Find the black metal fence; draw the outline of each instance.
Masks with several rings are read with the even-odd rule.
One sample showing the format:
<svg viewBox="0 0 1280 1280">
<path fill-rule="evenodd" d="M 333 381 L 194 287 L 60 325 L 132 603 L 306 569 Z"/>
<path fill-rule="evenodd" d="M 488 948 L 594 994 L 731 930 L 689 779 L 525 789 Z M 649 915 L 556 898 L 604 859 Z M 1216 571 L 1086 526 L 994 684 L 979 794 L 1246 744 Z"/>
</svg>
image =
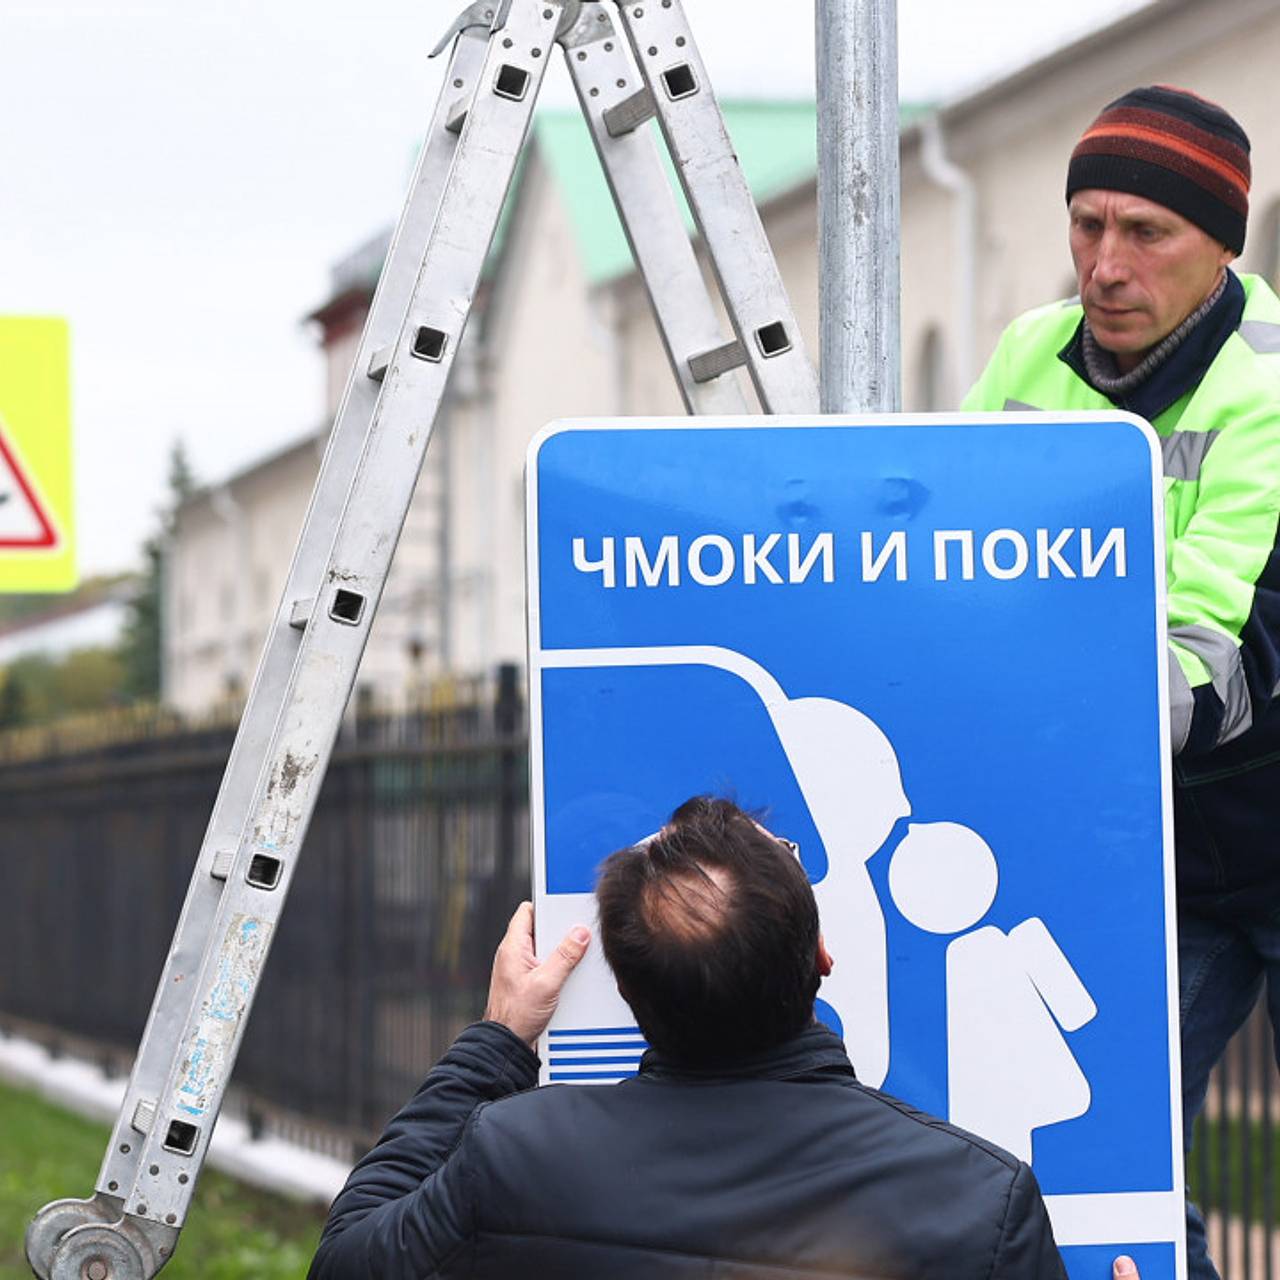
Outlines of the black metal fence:
<svg viewBox="0 0 1280 1280">
<path fill-rule="evenodd" d="M 493 947 L 515 903 L 527 894 L 526 724 L 514 669 L 505 669 L 496 683 L 411 714 L 352 718 L 344 730 L 327 776 L 242 1050 L 228 1107 L 261 1126 L 348 1157 L 364 1149 L 457 1032 L 482 1012 Z M 113 722 L 0 740 L 0 1024 L 126 1072 L 138 1042 L 233 737 L 230 722 L 192 730 L 162 717 L 130 716 Z M 1280 1273 L 1276 1168 L 1280 1165 L 1280 1093 L 1270 1028 L 1260 1008 L 1233 1043 L 1215 1076 L 1186 1171 L 1193 1191 L 1209 1214 L 1211 1247 L 1224 1277 L 1269 1280 Z"/>
<path fill-rule="evenodd" d="M 1197 1123 L 1186 1172 L 1191 1191 L 1207 1214 L 1210 1251 L 1224 1280 L 1271 1280 L 1280 1273 L 1280 1234 L 1277 1230 L 1277 1170 L 1280 1165 L 1280 1079 L 1276 1067 L 1274 1041 L 1264 1002 L 1260 1001 L 1213 1075 L 1204 1112 Z"/>
<path fill-rule="evenodd" d="M 331 763 L 235 1071 L 235 1092 L 227 1104 L 258 1123 L 346 1154 L 367 1145 L 457 1032 L 482 1012 L 493 948 L 513 907 L 527 892 L 526 729 L 514 669 L 504 669 L 490 695 L 411 714 L 350 720 Z M 126 1072 L 136 1049 L 234 735 L 227 727 L 98 745 L 86 751 L 64 742 L 61 756 L 7 761 L 0 771 L 0 1023 Z"/>
</svg>

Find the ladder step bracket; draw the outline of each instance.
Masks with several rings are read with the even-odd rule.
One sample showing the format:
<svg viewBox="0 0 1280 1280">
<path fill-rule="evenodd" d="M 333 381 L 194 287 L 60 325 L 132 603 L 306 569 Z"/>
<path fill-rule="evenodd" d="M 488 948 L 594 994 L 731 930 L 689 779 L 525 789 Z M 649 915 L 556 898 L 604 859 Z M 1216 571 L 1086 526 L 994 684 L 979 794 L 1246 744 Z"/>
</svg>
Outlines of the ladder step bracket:
<svg viewBox="0 0 1280 1280">
<path fill-rule="evenodd" d="M 646 87 L 604 112 L 604 122 L 609 135 L 615 139 L 630 133 L 656 117 L 657 111 L 652 91 Z"/>
<path fill-rule="evenodd" d="M 691 66 L 687 63 L 681 63 L 662 72 L 660 77 L 669 98 L 673 101 L 678 101 L 695 95 L 699 89 L 698 80 Z"/>
<path fill-rule="evenodd" d="M 367 373 L 370 379 L 377 382 L 382 382 L 389 366 L 395 348 L 393 343 L 375 351 L 370 360 Z"/>
<path fill-rule="evenodd" d="M 506 63 L 499 67 L 493 82 L 493 92 L 500 97 L 516 102 L 522 102 L 525 98 L 533 78 L 526 69 L 513 63 Z"/>
<path fill-rule="evenodd" d="M 301 631 L 305 629 L 315 605 L 315 597 L 308 597 L 292 601 L 289 624 L 291 628 Z"/>
<path fill-rule="evenodd" d="M 762 327 L 756 331 L 755 338 L 763 358 L 770 359 L 791 352 L 793 345 L 784 321 L 777 321 Z"/>
<path fill-rule="evenodd" d="M 154 1123 L 157 1108 L 155 1100 L 138 1100 L 131 1121 L 131 1127 L 136 1131 L 143 1134 L 149 1133 Z"/>
<path fill-rule="evenodd" d="M 444 330 L 425 325 L 417 327 L 411 351 L 415 357 L 434 363 L 442 362 L 449 348 L 449 336 Z"/>
<path fill-rule="evenodd" d="M 725 374 L 747 364 L 747 355 L 742 343 L 735 339 L 723 345 L 690 358 L 689 368 L 694 381 L 700 384 L 708 383 Z"/>
<path fill-rule="evenodd" d="M 210 873 L 215 880 L 227 881 L 234 862 L 236 849 L 222 849 L 215 853 Z"/>
<path fill-rule="evenodd" d="M 446 132 L 455 135 L 460 135 L 467 119 L 471 105 L 471 95 L 459 98 L 448 107 L 444 125 Z"/>
</svg>

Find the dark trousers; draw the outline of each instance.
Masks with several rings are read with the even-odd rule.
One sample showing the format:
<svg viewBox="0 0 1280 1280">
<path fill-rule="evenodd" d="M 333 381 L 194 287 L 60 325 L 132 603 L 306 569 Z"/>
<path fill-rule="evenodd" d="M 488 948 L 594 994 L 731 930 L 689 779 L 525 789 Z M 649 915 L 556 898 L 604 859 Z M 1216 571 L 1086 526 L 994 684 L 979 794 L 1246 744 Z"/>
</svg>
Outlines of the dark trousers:
<svg viewBox="0 0 1280 1280">
<path fill-rule="evenodd" d="M 1178 908 L 1184 1141 L 1189 1149 L 1194 1122 L 1204 1106 L 1209 1076 L 1228 1043 L 1250 1013 L 1265 982 L 1273 1033 L 1280 1022 L 1280 890 L 1249 889 L 1222 895 L 1183 897 Z M 1187 1201 L 1188 1280 L 1218 1280 L 1218 1273 L 1207 1254 L 1204 1221 L 1197 1207 Z M 1280 1041 L 1277 1037 L 1276 1052 L 1280 1063 Z"/>
</svg>

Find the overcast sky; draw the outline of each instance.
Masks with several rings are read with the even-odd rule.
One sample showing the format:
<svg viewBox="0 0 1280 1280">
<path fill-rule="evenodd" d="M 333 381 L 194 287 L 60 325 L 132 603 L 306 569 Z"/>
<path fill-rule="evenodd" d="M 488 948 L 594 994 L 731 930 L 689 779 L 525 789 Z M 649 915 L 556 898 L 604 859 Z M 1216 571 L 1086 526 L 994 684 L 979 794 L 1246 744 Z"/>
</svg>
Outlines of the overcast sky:
<svg viewBox="0 0 1280 1280">
<path fill-rule="evenodd" d="M 0 314 L 63 314 L 72 324 L 79 536 L 85 573 L 133 567 L 162 497 L 169 444 L 181 435 L 201 481 L 215 480 L 320 424 L 322 364 L 301 318 L 325 296 L 328 266 L 398 214 L 414 146 L 433 108 L 441 66 L 426 56 L 461 7 L 461 0 L 131 0 L 0 0 Z M 1071 6 L 1043 6 L 1020 0 L 900 0 L 900 88 L 905 99 L 944 99 L 993 78 L 1131 9 L 1144 0 L 1075 0 Z M 813 0 L 684 0 L 717 90 L 723 96 L 802 96 L 813 92 Z M 560 65 L 549 76 L 549 100 L 567 106 L 572 97 Z"/>
</svg>

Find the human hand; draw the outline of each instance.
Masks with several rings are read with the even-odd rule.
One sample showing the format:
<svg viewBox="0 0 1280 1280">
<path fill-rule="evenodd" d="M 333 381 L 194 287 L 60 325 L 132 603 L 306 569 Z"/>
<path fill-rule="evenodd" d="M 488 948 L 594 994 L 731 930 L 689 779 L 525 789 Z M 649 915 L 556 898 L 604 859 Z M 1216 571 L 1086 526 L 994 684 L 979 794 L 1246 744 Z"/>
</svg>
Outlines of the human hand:
<svg viewBox="0 0 1280 1280">
<path fill-rule="evenodd" d="M 1140 1280 L 1139 1272 L 1133 1260 L 1127 1256 L 1121 1255 L 1113 1261 L 1113 1280 Z"/>
<path fill-rule="evenodd" d="M 534 949 L 534 920 L 532 903 L 525 901 L 518 907 L 496 952 L 484 1019 L 501 1023 L 533 1048 L 552 1017 L 563 986 L 586 952 L 591 934 L 583 925 L 574 926 L 544 961 L 539 962 Z"/>
</svg>

